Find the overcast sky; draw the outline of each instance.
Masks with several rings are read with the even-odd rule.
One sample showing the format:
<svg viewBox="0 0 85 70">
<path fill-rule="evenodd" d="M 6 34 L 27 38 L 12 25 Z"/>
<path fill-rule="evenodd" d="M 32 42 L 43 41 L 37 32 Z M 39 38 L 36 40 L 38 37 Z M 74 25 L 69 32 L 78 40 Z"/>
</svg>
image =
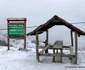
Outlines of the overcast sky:
<svg viewBox="0 0 85 70">
<path fill-rule="evenodd" d="M 48 20 L 55 15 L 57 15 L 66 20 L 69 22 L 74 22 L 72 23 L 79 22 L 85 22 L 85 0 L 0 0 L 0 30 L 1 28 L 5 28 L 7 27 L 7 23 L 6 19 L 9 18 L 19 18 L 23 17 L 27 18 L 27 26 L 36 26 L 40 25 L 44 23 Z M 64 28 L 64 32 L 61 26 L 61 28 L 57 28 L 57 32 L 55 33 L 58 33 L 58 36 L 56 37 L 57 34 L 55 34 L 54 29 L 55 31 L 55 26 L 52 30 L 48 30 L 50 31 L 50 41 L 56 40 L 57 39 L 61 39 L 66 40 L 66 43 L 68 43 L 70 39 L 70 35 L 68 34 L 70 34 L 68 30 Z M 80 44 L 82 44 L 83 47 L 84 45 L 85 37 L 81 37 Z M 81 25 L 75 25 L 79 27 L 85 31 L 85 25 L 79 24 Z M 27 34 L 30 30 L 32 29 L 28 29 Z M 65 34 L 64 36 L 61 35 Z M 43 35 L 42 38 L 43 40 Z M 61 33 L 62 30 L 62 34 Z M 59 29 L 61 30 L 58 30 Z M 54 35 L 56 36 L 53 36 Z M 66 38 L 67 37 L 69 38 Z"/>
<path fill-rule="evenodd" d="M 32 26 L 39 25 L 45 22 L 52 17 L 52 16 L 57 15 L 70 22 L 78 22 L 85 21 L 85 0 L 0 0 L 0 28 L 4 28 L 8 27 L 6 26 L 7 22 L 6 24 L 6 19 L 10 17 L 10 18 L 14 17 L 12 18 L 17 17 L 26 17 L 27 19 L 27 26 Z"/>
</svg>

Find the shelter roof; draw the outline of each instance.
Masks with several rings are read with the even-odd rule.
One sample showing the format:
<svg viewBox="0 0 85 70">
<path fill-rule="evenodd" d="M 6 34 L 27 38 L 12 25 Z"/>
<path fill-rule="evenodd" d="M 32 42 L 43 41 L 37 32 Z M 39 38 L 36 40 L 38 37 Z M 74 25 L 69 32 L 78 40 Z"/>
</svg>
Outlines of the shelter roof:
<svg viewBox="0 0 85 70">
<path fill-rule="evenodd" d="M 55 15 L 45 23 L 39 26 L 31 32 L 26 35 L 36 35 L 36 32 L 41 31 L 45 31 L 52 27 L 56 25 L 63 25 L 67 27 L 73 31 L 74 31 L 81 35 L 85 35 L 85 32 L 76 27 L 70 23 L 61 18 L 56 15 Z M 40 35 L 42 32 L 39 32 Z"/>
</svg>

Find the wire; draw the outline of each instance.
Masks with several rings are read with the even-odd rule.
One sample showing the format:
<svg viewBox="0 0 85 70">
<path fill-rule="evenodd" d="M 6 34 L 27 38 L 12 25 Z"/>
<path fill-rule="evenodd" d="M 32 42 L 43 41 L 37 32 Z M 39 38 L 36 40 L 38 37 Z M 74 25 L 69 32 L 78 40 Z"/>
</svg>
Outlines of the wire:
<svg viewBox="0 0 85 70">
<path fill-rule="evenodd" d="M 28 27 L 25 28 L 32 28 L 37 27 L 39 26 L 30 26 Z"/>
<path fill-rule="evenodd" d="M 6 29 L 0 29 L 1 30 L 8 30 Z"/>
<path fill-rule="evenodd" d="M 39 26 L 30 26 L 28 27 L 25 28 L 32 28 L 37 27 Z M 8 30 L 5 28 L 1 29 L 0 30 Z"/>
<path fill-rule="evenodd" d="M 75 23 L 71 23 L 74 24 L 85 24 L 85 22 L 77 22 Z"/>
<path fill-rule="evenodd" d="M 85 24 L 85 22 L 77 22 L 75 23 L 70 23 L 73 24 Z M 34 28 L 39 26 L 28 26 L 30 27 L 25 27 L 28 28 Z M 2 30 L 8 30 L 5 28 L 1 29 L 0 28 L 0 32 Z"/>
</svg>

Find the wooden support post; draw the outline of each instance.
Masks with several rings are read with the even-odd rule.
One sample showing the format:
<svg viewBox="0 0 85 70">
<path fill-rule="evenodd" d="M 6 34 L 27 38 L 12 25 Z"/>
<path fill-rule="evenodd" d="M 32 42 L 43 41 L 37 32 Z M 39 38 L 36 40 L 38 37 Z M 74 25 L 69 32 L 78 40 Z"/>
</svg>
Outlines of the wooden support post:
<svg viewBox="0 0 85 70">
<path fill-rule="evenodd" d="M 24 49 L 26 49 L 26 36 L 24 39 Z"/>
<path fill-rule="evenodd" d="M 58 54 L 58 49 L 56 49 L 56 54 Z"/>
<path fill-rule="evenodd" d="M 61 58 L 60 56 L 61 60 L 61 64 L 62 62 L 62 56 L 63 54 L 62 49 L 60 49 L 61 53 Z"/>
<path fill-rule="evenodd" d="M 46 34 L 47 38 L 47 46 L 48 44 L 48 29 L 47 32 L 47 36 Z"/>
<path fill-rule="evenodd" d="M 24 26 L 25 30 L 23 31 L 25 31 L 24 38 L 24 49 L 26 49 L 26 23 L 25 21 Z"/>
<path fill-rule="evenodd" d="M 48 29 L 46 32 L 46 41 L 45 46 L 49 45 L 48 44 Z M 47 53 L 48 53 L 48 49 L 44 52 Z"/>
<path fill-rule="evenodd" d="M 9 38 L 9 24 L 7 24 L 8 32 L 8 50 L 10 50 Z M 6 22 L 9 23 L 9 21 Z"/>
<path fill-rule="evenodd" d="M 53 56 L 53 62 L 55 62 L 55 56 Z M 55 54 L 55 49 L 53 49 L 53 54 Z"/>
<path fill-rule="evenodd" d="M 77 49 L 78 51 L 77 46 L 78 48 L 77 39 L 77 33 L 75 31 L 75 64 L 77 64 Z"/>
<path fill-rule="evenodd" d="M 39 63 L 39 43 L 38 36 L 38 32 L 36 32 L 36 58 L 38 61 Z"/>
<path fill-rule="evenodd" d="M 73 34 L 71 29 L 71 45 L 73 48 Z"/>
<path fill-rule="evenodd" d="M 9 36 L 8 39 L 8 50 L 10 50 L 9 40 Z"/>
</svg>

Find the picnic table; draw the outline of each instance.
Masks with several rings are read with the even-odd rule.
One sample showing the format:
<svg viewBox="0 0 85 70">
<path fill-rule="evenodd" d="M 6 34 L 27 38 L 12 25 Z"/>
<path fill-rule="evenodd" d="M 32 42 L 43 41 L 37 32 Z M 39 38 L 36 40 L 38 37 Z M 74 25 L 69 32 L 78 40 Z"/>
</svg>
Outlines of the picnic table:
<svg viewBox="0 0 85 70">
<path fill-rule="evenodd" d="M 54 45 L 48 45 L 44 48 L 42 48 L 44 49 L 39 52 L 39 56 L 53 56 L 53 62 L 55 62 L 55 57 L 59 57 L 60 55 L 60 62 L 62 62 L 62 58 L 63 52 L 62 54 L 63 46 L 63 41 L 59 40 L 55 42 Z M 45 53 L 45 49 L 46 51 L 48 49 L 52 49 L 53 51 L 52 55 L 51 53 Z M 57 51 L 60 50 L 60 52 Z M 56 53 L 55 51 L 56 49 Z"/>
<path fill-rule="evenodd" d="M 63 46 L 63 41 L 56 41 L 53 46 L 53 54 L 59 54 L 58 57 L 60 56 L 60 62 L 62 62 L 62 56 L 63 52 L 62 54 Z M 53 56 L 53 62 L 55 62 L 55 57 L 57 56 Z M 60 55 L 58 51 L 58 50 L 60 50 Z M 56 49 L 56 53 L 55 51 Z"/>
<path fill-rule="evenodd" d="M 49 45 L 49 44 L 42 49 L 38 54 L 38 56 L 52 56 L 53 58 L 53 62 L 55 62 L 57 58 L 59 58 L 58 62 L 59 60 L 62 64 L 62 57 L 69 57 L 72 61 L 73 63 L 75 60 L 75 53 L 73 51 L 73 47 L 71 46 L 63 46 L 63 41 L 62 40 L 59 40 L 55 41 L 56 42 L 52 45 Z M 63 51 L 64 47 L 66 49 L 67 47 L 70 52 L 69 54 L 64 54 Z M 49 53 L 44 52 L 48 49 L 51 49 L 53 52 L 52 53 L 48 52 Z"/>
</svg>

